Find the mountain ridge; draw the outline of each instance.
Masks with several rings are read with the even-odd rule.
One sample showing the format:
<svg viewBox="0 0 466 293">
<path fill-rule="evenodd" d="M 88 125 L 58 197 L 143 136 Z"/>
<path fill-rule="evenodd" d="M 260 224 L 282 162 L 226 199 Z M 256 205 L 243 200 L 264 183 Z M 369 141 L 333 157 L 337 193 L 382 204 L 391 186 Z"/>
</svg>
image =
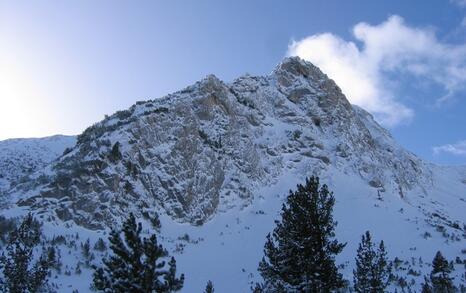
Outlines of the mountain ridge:
<svg viewBox="0 0 466 293">
<path fill-rule="evenodd" d="M 21 179 L 45 166 L 60 156 L 66 148 L 73 146 L 75 143 L 75 136 L 56 135 L 40 138 L 20 138 L 8 139 L 0 141 L 0 195 Z"/>
<path fill-rule="evenodd" d="M 77 137 L 77 145 L 48 170 L 36 178 L 31 185 L 45 185 L 45 191 L 40 191 L 40 197 L 21 199 L 19 204 L 46 209 L 56 199 L 60 201 L 71 193 L 86 197 L 86 204 L 77 208 L 96 214 L 88 216 L 108 220 L 109 216 L 105 211 L 100 211 L 98 206 L 114 200 L 117 193 L 125 206 L 135 198 L 140 207 L 152 205 L 154 200 L 171 215 L 191 223 L 201 224 L 214 213 L 222 198 L 226 198 L 224 206 L 237 200 L 246 205 L 251 198 L 254 185 L 271 183 L 286 165 L 293 165 L 277 154 L 291 154 L 296 161 L 309 160 L 309 169 L 324 169 L 334 163 L 358 173 L 373 187 L 383 191 L 386 184 L 394 185 L 402 197 L 404 189 L 411 189 L 417 184 L 428 185 L 431 175 L 426 163 L 399 146 L 387 131 L 378 125 L 370 114 L 360 108 L 351 106 L 336 84 L 312 64 L 295 57 L 286 59 L 267 77 L 242 76 L 228 85 L 211 75 L 189 87 L 161 99 L 139 102 L 128 110 L 120 111 L 87 129 Z M 71 215 L 68 208 L 56 207 L 57 217 L 68 221 Z M 111 149 L 118 141 L 122 163 L 111 159 Z M 267 143 L 274 138 L 277 129 L 285 137 L 280 144 L 272 147 Z M 82 182 L 103 171 L 103 177 L 93 181 L 94 187 L 90 188 Z M 100 226 L 89 219 L 78 219 L 80 224 Z M 228 199 L 228 192 L 239 192 L 238 199 Z M 387 175 L 387 166 L 394 171 Z M 19 187 L 28 190 L 28 183 Z M 319 140 L 319 136 L 326 138 L 324 143 Z M 227 175 L 226 169 L 235 170 Z M 108 198 L 103 199 L 103 191 Z M 95 196 L 101 197 L 95 202 Z M 195 175 L 197 169 L 202 171 Z"/>
<path fill-rule="evenodd" d="M 185 292 L 200 291 L 208 279 L 212 279 L 221 292 L 245 292 L 257 277 L 256 271 L 266 233 L 270 232 L 286 192 L 308 176 L 316 175 L 336 193 L 335 215 L 340 224 L 336 234 L 349 244 L 340 259 L 347 279 L 351 278 L 351 262 L 360 234 L 370 229 L 376 238 L 384 237 L 393 258 L 433 257 L 433 250 L 442 248 L 448 257 L 460 257 L 466 233 L 464 212 L 466 181 L 466 167 L 442 167 L 424 161 L 400 146 L 386 129 L 380 126 L 368 112 L 350 104 L 337 85 L 311 63 L 294 57 L 285 59 L 267 76 L 242 76 L 228 84 L 211 75 L 184 89 L 159 99 L 138 102 L 127 110 L 119 111 L 88 128 L 76 138 L 76 145 L 43 169 L 28 175 L 29 179 L 13 187 L 4 197 L 9 199 L 8 213 L 13 215 L 31 211 L 42 220 L 49 237 L 57 232 L 75 234 L 77 230 L 94 241 L 119 224 L 131 211 L 146 224 L 158 214 L 162 221 L 161 239 L 177 258 L 180 270 L 187 274 Z M 69 266 L 76 265 L 80 257 L 70 252 Z M 84 287 L 60 276 L 63 288 L 68 284 Z M 206 266 L 204 271 L 195 266 L 201 261 Z M 415 267 L 421 272 L 427 267 Z"/>
</svg>

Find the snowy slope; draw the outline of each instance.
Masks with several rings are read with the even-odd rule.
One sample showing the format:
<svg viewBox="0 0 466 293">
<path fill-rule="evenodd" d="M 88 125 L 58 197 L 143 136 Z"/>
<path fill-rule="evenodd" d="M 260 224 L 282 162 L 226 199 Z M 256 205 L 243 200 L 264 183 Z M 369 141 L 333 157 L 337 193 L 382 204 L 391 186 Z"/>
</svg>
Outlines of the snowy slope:
<svg viewBox="0 0 466 293">
<path fill-rule="evenodd" d="M 362 110 L 354 110 L 335 83 L 311 64 L 294 58 L 288 58 L 267 77 L 241 77 L 229 85 L 211 76 L 181 91 L 161 99 L 138 103 L 127 110 L 119 112 L 87 129 L 77 140 L 77 145 L 71 152 L 41 172 L 35 174 L 36 180 L 18 186 L 11 197 L 21 205 L 51 213 L 50 218 L 57 217 L 65 222 L 69 220 L 92 229 L 102 228 L 126 214 L 128 205 L 138 207 L 135 212 L 142 214 L 142 206 L 150 210 L 161 208 L 176 220 L 201 225 L 217 211 L 250 204 L 256 188 L 274 183 L 279 175 L 291 171 L 319 173 L 333 166 L 349 174 L 357 174 L 380 192 L 388 188 L 396 189 L 400 194 L 419 185 L 430 189 L 431 171 L 426 164 L 401 148 Z"/>
<path fill-rule="evenodd" d="M 100 237 L 105 238 L 109 228 L 119 224 L 131 210 L 147 224 L 155 211 L 163 217 L 160 237 L 177 259 L 179 271 L 186 273 L 185 292 L 201 292 L 208 279 L 212 280 L 218 292 L 247 292 L 251 282 L 257 280 L 257 266 L 261 256 L 266 234 L 272 230 L 284 196 L 307 176 L 318 175 L 336 194 L 335 216 L 339 223 L 336 237 L 349 243 L 338 261 L 344 265 L 345 277 L 350 280 L 355 252 L 362 233 L 369 229 L 377 240 L 384 240 L 392 258 L 397 257 L 403 260 L 396 273 L 406 278 L 412 289 L 417 290 L 436 251 L 440 249 L 450 260 L 458 256 L 464 260 L 466 211 L 466 167 L 440 167 L 423 161 L 403 148 L 363 109 L 350 105 L 336 84 L 313 65 L 298 58 L 286 58 L 270 75 L 261 77 L 243 76 L 228 85 L 212 75 L 183 90 L 163 98 L 138 103 L 125 111 L 120 111 L 87 129 L 78 139 L 71 152 L 31 176 L 31 180 L 15 186 L 8 194 L 9 205 L 4 215 L 15 216 L 31 210 L 44 221 L 47 236 L 67 235 L 70 243 L 61 245 L 63 260 L 71 274 L 57 274 L 56 282 L 60 292 L 70 292 L 76 289 L 87 293 L 91 270 L 84 268 L 81 276 L 71 272 L 83 255 L 72 244 L 90 238 L 93 243 Z M 463 281 L 464 266 L 456 265 L 457 284 Z M 73 238 L 77 231 L 80 236 L 79 241 Z"/>
<path fill-rule="evenodd" d="M 182 292 L 202 292 L 207 280 L 213 280 L 217 292 L 250 292 L 249 288 L 258 278 L 257 267 L 261 257 L 266 234 L 272 230 L 281 206 L 286 194 L 305 178 L 301 175 L 291 173 L 279 177 L 276 184 L 258 189 L 257 195 L 251 204 L 244 208 L 234 208 L 218 214 L 202 226 L 195 226 L 176 222 L 166 215 L 162 215 L 162 242 L 177 259 L 178 270 L 186 274 L 185 286 Z M 321 174 L 321 180 L 329 184 L 335 193 L 336 199 L 335 216 L 338 221 L 337 236 L 340 241 L 347 242 L 347 246 L 338 258 L 338 263 L 346 265 L 343 271 L 346 279 L 351 280 L 355 254 L 361 234 L 367 230 L 371 231 L 376 241 L 384 240 L 391 259 L 397 257 L 403 261 L 395 274 L 406 278 L 407 282 L 416 281 L 410 288 L 417 293 L 424 274 L 430 273 L 430 263 L 436 251 L 441 250 L 445 256 L 452 260 L 457 256 L 465 258 L 461 252 L 464 248 L 464 232 L 445 226 L 445 232 L 439 230 L 434 218 L 426 217 L 424 213 L 415 206 L 418 202 L 416 193 L 408 194 L 413 202 L 408 204 L 395 195 L 379 200 L 376 191 L 358 176 L 350 176 L 333 169 Z M 100 237 L 105 238 L 108 234 L 104 231 L 92 231 L 78 227 L 72 227 L 46 225 L 45 230 L 49 237 L 66 234 L 72 240 L 74 234 L 79 233 L 77 249 L 71 246 L 61 246 L 64 268 L 57 280 L 51 280 L 59 286 L 59 292 L 72 292 L 75 288 L 82 292 L 89 292 L 88 285 L 91 281 L 92 270 L 82 266 L 83 272 L 78 275 L 73 272 L 78 262 L 84 262 L 79 247 L 80 242 L 90 238 L 92 244 Z M 442 205 L 448 204 L 448 209 L 458 204 L 457 212 L 461 212 L 461 199 L 453 196 L 442 200 Z M 458 284 L 464 283 L 464 265 L 455 265 Z M 431 194 L 435 197 L 443 198 L 443 190 L 433 190 Z M 446 170 L 442 175 L 456 177 L 456 170 Z M 450 182 L 442 181 L 450 178 L 438 178 L 439 183 L 450 184 L 456 182 L 453 177 Z M 415 276 L 407 274 L 410 268 L 421 276 Z M 391 293 L 396 289 L 401 293 L 400 287 L 392 286 Z M 71 273 L 68 277 L 65 273 L 66 265 Z M 150 225 L 146 223 L 145 227 L 149 230 Z M 427 231 L 431 236 L 425 237 Z M 434 205 L 432 211 L 437 211 Z"/>
<path fill-rule="evenodd" d="M 55 135 L 50 137 L 41 138 L 11 139 L 0 141 L 0 194 L 8 189 L 10 185 L 14 185 L 27 175 L 40 169 L 60 156 L 66 148 L 71 147 L 75 144 L 76 138 L 72 136 Z"/>
</svg>

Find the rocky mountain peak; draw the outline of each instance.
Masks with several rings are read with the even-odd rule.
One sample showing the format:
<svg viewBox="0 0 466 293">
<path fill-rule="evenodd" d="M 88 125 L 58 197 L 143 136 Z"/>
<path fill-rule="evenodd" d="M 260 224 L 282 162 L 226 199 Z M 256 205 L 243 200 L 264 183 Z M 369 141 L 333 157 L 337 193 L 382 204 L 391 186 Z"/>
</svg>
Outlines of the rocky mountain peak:
<svg viewBox="0 0 466 293">
<path fill-rule="evenodd" d="M 321 79 L 325 77 L 325 74 L 322 73 L 319 68 L 315 66 L 310 62 L 303 59 L 297 56 L 292 56 L 290 57 L 286 57 L 278 64 L 274 70 L 275 73 L 278 73 L 282 71 L 285 71 L 296 76 L 302 76 L 305 78 L 309 78 L 315 80 Z"/>
<path fill-rule="evenodd" d="M 150 218 L 156 211 L 166 213 L 178 221 L 201 225 L 217 212 L 250 204 L 258 187 L 274 183 L 283 173 L 308 174 L 319 174 L 333 168 L 358 175 L 376 188 L 411 188 L 426 178 L 421 161 L 396 145 L 362 109 L 355 111 L 336 84 L 312 64 L 295 57 L 286 58 L 269 76 L 243 76 L 228 84 L 211 75 L 189 87 L 160 99 L 139 102 L 127 110 L 120 111 L 85 130 L 78 138 L 78 143 L 72 151 L 50 165 L 45 171 L 34 174 L 29 182 L 21 185 L 10 192 L 19 196 L 18 204 L 48 215 L 51 221 L 69 221 L 93 229 L 101 229 L 127 214 L 129 208 L 137 214 Z"/>
<path fill-rule="evenodd" d="M 312 96 L 316 99 L 318 106 L 331 115 L 335 114 L 334 111 L 340 112 L 336 115 L 344 114 L 346 116 L 351 115 L 352 107 L 336 83 L 332 80 L 317 67 L 311 63 L 298 57 L 286 57 L 276 68 L 273 72 L 273 75 L 276 79 L 279 90 L 286 94 L 291 101 L 295 103 L 299 103 L 301 99 Z"/>
<path fill-rule="evenodd" d="M 181 271 L 187 274 L 185 292 L 200 292 L 208 279 L 212 279 L 221 292 L 246 292 L 256 280 L 257 266 L 263 255 L 263 243 L 273 227 L 287 193 L 309 176 L 316 175 L 335 192 L 335 218 L 338 222 L 338 239 L 348 244 L 341 258 L 343 275 L 350 276 L 353 268 L 354 257 L 361 234 L 370 229 L 377 240 L 383 239 L 399 267 L 394 272 L 400 280 L 419 285 L 430 268 L 424 260 L 430 259 L 439 249 L 449 254 L 448 258 L 457 260 L 464 256 L 466 168 L 439 167 L 425 162 L 401 147 L 387 131 L 365 110 L 351 105 L 336 84 L 312 64 L 291 56 L 279 64 L 271 74 L 264 76 L 241 76 L 229 84 L 211 75 L 181 90 L 161 98 L 138 102 L 128 109 L 119 111 L 86 129 L 78 138 L 59 138 L 0 142 L 0 208 L 4 217 L 15 218 L 29 212 L 42 222 L 45 235 L 60 252 L 67 268 L 80 267 L 84 270 L 71 276 L 53 271 L 52 280 L 62 282 L 56 289 L 61 292 L 88 291 L 92 276 L 89 264 L 98 264 L 105 252 L 95 250 L 96 260 L 85 257 L 78 246 L 97 243 L 107 236 L 105 230 L 118 227 L 132 212 L 143 225 L 143 234 L 150 233 L 157 217 L 163 224 L 156 227 L 158 239 L 175 255 Z M 458 270 L 457 281 L 463 282 L 462 272 Z M 420 286 L 403 288 L 416 291 Z M 199 262 L 206 268 L 199 270 Z"/>
</svg>

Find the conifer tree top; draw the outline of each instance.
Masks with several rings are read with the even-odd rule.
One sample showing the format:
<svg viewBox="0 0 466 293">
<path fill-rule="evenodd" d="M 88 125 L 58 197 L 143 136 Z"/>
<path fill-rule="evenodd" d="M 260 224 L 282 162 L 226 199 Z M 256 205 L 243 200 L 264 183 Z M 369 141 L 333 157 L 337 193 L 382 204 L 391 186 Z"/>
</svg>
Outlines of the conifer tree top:
<svg viewBox="0 0 466 293">
<path fill-rule="evenodd" d="M 320 186 L 318 177 L 307 178 L 304 185 L 298 184 L 296 192 L 291 190 L 281 210 L 281 220 L 276 222 L 276 228 L 268 235 L 264 248 L 265 255 L 259 266 L 259 270 L 267 285 L 275 290 L 297 290 L 313 292 L 328 292 L 343 286 L 343 280 L 335 264 L 335 256 L 343 250 L 345 244 L 340 243 L 335 239 L 335 227 L 337 223 L 333 219 L 333 209 L 335 198 L 325 185 Z"/>
</svg>

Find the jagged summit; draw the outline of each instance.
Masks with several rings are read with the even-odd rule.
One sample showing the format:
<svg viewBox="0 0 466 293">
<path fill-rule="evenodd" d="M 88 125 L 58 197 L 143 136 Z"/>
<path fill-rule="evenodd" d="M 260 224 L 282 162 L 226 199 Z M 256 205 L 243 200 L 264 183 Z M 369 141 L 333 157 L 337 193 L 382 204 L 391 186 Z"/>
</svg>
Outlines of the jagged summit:
<svg viewBox="0 0 466 293">
<path fill-rule="evenodd" d="M 355 173 L 381 192 L 391 188 L 399 193 L 428 183 L 432 174 L 421 160 L 398 146 L 389 135 L 362 109 L 352 107 L 336 84 L 312 64 L 296 57 L 284 59 L 269 76 L 243 76 L 228 84 L 211 75 L 189 87 L 160 99 L 139 102 L 127 110 L 118 112 L 85 130 L 78 138 L 74 149 L 44 170 L 33 175 L 32 180 L 11 191 L 19 196 L 18 204 L 49 214 L 51 220 L 69 221 L 94 229 L 101 229 L 127 213 L 130 206 L 137 213 L 148 216 L 159 208 L 175 219 L 201 225 L 217 212 L 236 206 L 247 206 L 254 198 L 254 190 L 261 186 L 273 184 L 284 171 L 299 174 L 319 174 L 333 168 L 350 173 Z"/>
<path fill-rule="evenodd" d="M 376 239 L 383 239 L 393 258 L 404 260 L 396 274 L 407 271 L 412 290 L 417 290 L 428 267 L 421 259 L 429 260 L 439 248 L 451 259 L 463 256 L 466 219 L 464 215 L 466 168 L 439 167 L 423 161 L 401 147 L 385 129 L 366 111 L 350 104 L 336 84 L 311 63 L 292 57 L 284 59 L 268 76 L 242 76 L 228 84 L 211 75 L 179 91 L 159 99 L 138 102 L 127 110 L 119 111 L 86 129 L 77 139 L 73 147 L 54 155 L 51 163 L 44 164 L 15 184 L 3 195 L 0 207 L 4 215 L 14 217 L 30 211 L 44 223 L 43 227 L 50 239 L 55 239 L 58 233 L 74 243 L 78 233 L 84 242 L 87 236 L 93 244 L 112 227 L 118 226 L 131 212 L 150 229 L 150 223 L 158 213 L 162 222 L 159 240 L 175 254 L 181 272 L 186 273 L 185 292 L 200 292 L 208 279 L 212 280 L 220 292 L 246 292 L 257 280 L 257 266 L 262 256 L 263 244 L 274 223 L 287 192 L 310 175 L 317 175 L 336 193 L 335 218 L 339 223 L 337 237 L 348 244 L 341 256 L 345 278 L 350 280 L 354 256 L 361 234 L 369 229 Z M 87 292 L 92 273 L 82 266 L 83 273 L 78 278 L 59 275 L 59 292 Z M 81 252 L 70 247 L 69 242 L 60 246 L 68 268 L 78 267 L 83 261 Z M 15 166 L 22 166 L 19 159 Z"/>
<path fill-rule="evenodd" d="M 347 111 L 351 111 L 351 105 L 336 84 L 323 73 L 320 69 L 309 62 L 297 57 L 286 57 L 273 71 L 269 76 L 263 77 L 243 76 L 235 80 L 232 85 L 246 86 L 247 83 L 259 81 L 263 85 L 268 85 L 272 83 L 294 103 L 298 103 L 300 98 L 307 97 L 319 90 L 325 94 L 318 97 L 320 106 L 325 109 L 329 110 L 341 103 Z M 158 99 L 139 102 L 126 111 L 119 111 L 107 119 L 97 124 L 112 124 L 115 117 L 119 118 L 126 113 L 131 112 L 137 115 L 141 110 L 141 106 L 149 108 L 153 105 L 170 105 L 174 103 L 188 102 L 198 97 L 197 93 L 209 93 L 215 95 L 210 98 L 219 98 L 226 97 L 225 91 L 230 92 L 234 94 L 234 90 L 212 73 L 201 80 L 186 88 L 177 92 Z M 147 113 L 146 109 L 141 111 Z M 255 87 L 258 85 L 249 85 Z M 92 130 L 94 126 L 88 129 Z M 269 103 L 274 101 L 268 100 Z M 309 89 L 313 87 L 313 91 Z M 191 95 L 188 93 L 196 93 Z"/>
<path fill-rule="evenodd" d="M 301 75 L 302 76 L 316 80 L 321 79 L 325 77 L 326 79 L 326 75 L 317 67 L 310 62 L 303 59 L 298 56 L 290 56 L 284 58 L 275 68 L 273 72 L 275 73 L 281 71 L 286 71 L 297 76 Z"/>
<path fill-rule="evenodd" d="M 327 80 L 329 79 L 327 75 L 323 73 L 320 69 L 308 61 L 304 60 L 297 56 L 290 57 L 285 57 L 274 69 L 271 74 L 279 76 L 282 75 L 294 76 L 296 78 L 303 78 L 314 82 L 318 82 L 322 80 Z"/>
</svg>

